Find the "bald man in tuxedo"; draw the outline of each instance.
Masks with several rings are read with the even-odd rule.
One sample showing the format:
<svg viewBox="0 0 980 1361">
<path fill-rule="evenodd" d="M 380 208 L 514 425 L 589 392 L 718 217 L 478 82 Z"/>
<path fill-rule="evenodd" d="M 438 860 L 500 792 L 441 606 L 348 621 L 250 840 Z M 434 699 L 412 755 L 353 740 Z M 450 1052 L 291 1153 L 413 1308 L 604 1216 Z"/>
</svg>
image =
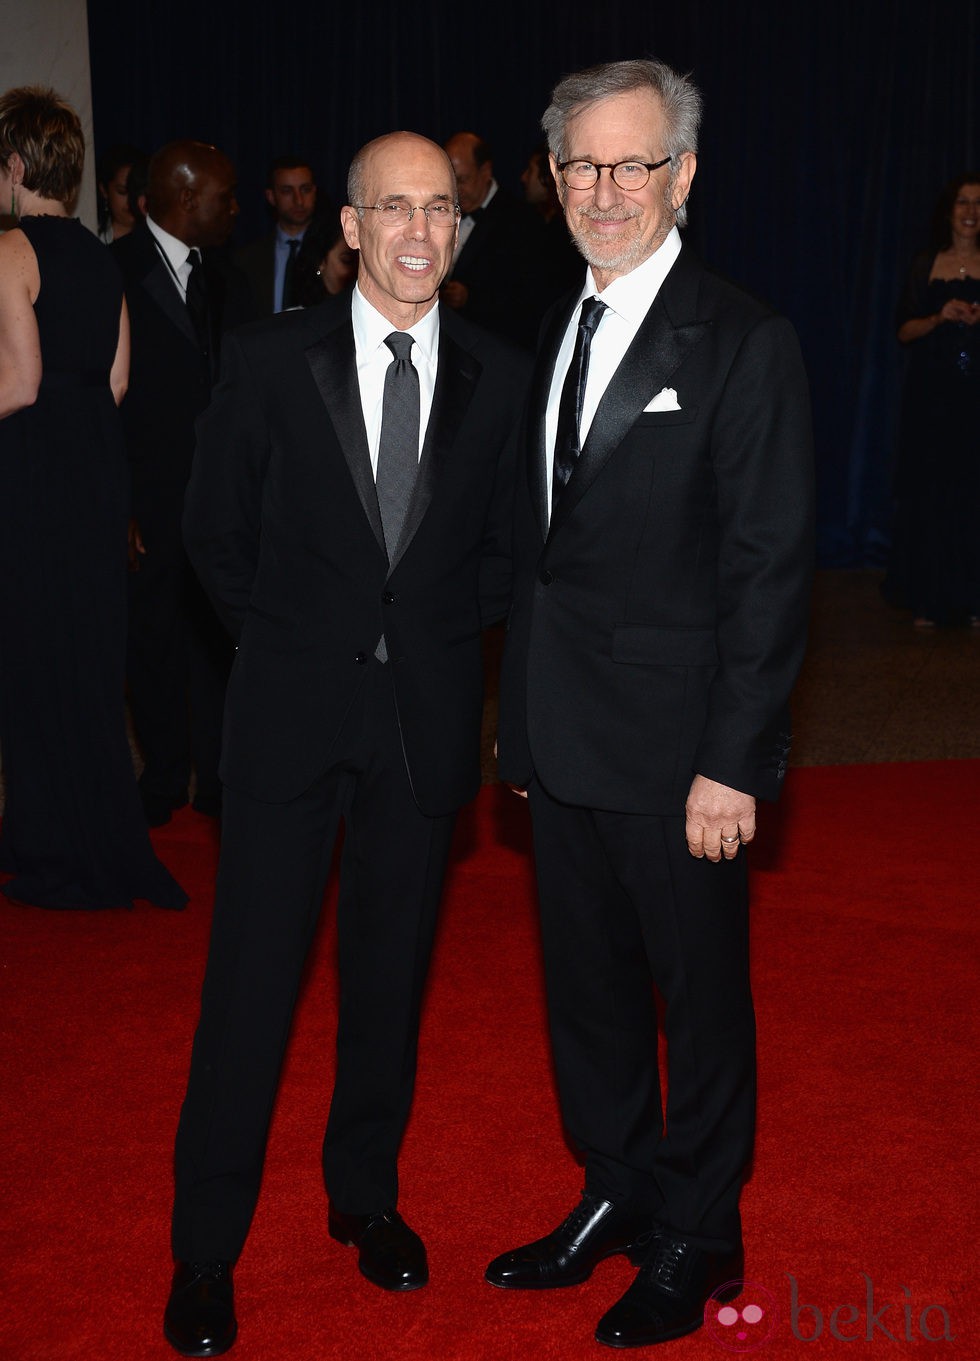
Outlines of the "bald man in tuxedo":
<svg viewBox="0 0 980 1361">
<path fill-rule="evenodd" d="M 236 1331 L 232 1276 L 258 1197 L 268 1126 L 296 993 L 317 919 L 340 820 L 346 824 L 338 907 L 340 998 L 336 1077 L 322 1153 L 330 1236 L 357 1249 L 361 1274 L 385 1291 L 414 1291 L 429 1280 L 425 1244 L 398 1212 L 397 1154 L 412 1098 L 420 1007 L 455 814 L 478 791 L 482 696 L 481 628 L 504 613 L 509 601 L 515 428 L 528 376 L 522 355 L 438 306 L 438 290 L 451 261 L 459 215 L 451 164 L 440 147 L 415 134 L 399 133 L 370 142 L 352 162 L 342 218 L 347 244 L 360 252 L 357 285 L 351 294 L 240 331 L 227 342 L 222 383 L 201 423 L 184 524 L 190 556 L 238 648 L 227 695 L 223 750 L 224 818 L 213 932 L 188 1087 L 177 1136 L 173 1244 L 176 1267 L 165 1319 L 166 1337 L 184 1355 L 215 1355 L 232 1345 Z"/>
</svg>

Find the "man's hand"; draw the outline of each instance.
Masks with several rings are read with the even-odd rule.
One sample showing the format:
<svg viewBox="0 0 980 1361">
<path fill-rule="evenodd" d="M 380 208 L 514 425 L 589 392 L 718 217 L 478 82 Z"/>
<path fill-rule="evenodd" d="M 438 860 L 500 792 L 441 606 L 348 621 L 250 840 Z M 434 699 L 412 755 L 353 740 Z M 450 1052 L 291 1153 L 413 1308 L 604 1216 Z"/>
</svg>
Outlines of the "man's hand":
<svg viewBox="0 0 980 1361">
<path fill-rule="evenodd" d="M 508 788 L 510 792 L 514 793 L 522 799 L 527 799 L 527 788 L 521 789 L 520 784 L 510 784 L 510 780 L 501 780 L 501 784 Z M 497 758 L 497 739 L 494 738 L 494 762 Z"/>
<path fill-rule="evenodd" d="M 145 555 L 146 551 L 137 522 L 131 518 L 128 524 L 128 568 L 131 573 L 139 570 L 139 555 Z"/>
<path fill-rule="evenodd" d="M 686 804 L 686 840 L 691 854 L 697 858 L 705 857 L 714 862 L 735 857 L 740 845 L 750 842 L 756 833 L 755 798 L 700 775 L 695 775 Z"/>
</svg>

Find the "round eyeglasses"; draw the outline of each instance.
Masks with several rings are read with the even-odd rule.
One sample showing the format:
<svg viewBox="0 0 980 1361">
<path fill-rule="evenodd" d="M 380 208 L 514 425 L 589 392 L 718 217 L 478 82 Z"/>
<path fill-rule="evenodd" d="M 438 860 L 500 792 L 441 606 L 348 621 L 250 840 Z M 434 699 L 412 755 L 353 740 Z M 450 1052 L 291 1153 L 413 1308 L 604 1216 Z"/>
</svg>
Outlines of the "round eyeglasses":
<svg viewBox="0 0 980 1361">
<path fill-rule="evenodd" d="M 423 213 L 430 227 L 437 228 L 449 228 L 455 225 L 460 211 L 458 205 L 447 201 L 437 200 L 425 205 L 412 205 L 405 199 L 396 198 L 373 205 L 350 205 L 359 211 L 371 210 L 377 212 L 380 223 L 393 227 L 405 226 L 413 220 L 414 214 L 418 211 Z"/>
<path fill-rule="evenodd" d="M 609 170 L 612 181 L 620 188 L 629 191 L 642 189 L 648 183 L 652 172 L 669 163 L 673 157 L 668 156 L 654 163 L 644 163 L 636 161 L 625 161 L 614 164 L 598 163 L 575 159 L 558 164 L 558 169 L 566 185 L 575 189 L 590 189 L 597 183 L 602 170 Z"/>
</svg>

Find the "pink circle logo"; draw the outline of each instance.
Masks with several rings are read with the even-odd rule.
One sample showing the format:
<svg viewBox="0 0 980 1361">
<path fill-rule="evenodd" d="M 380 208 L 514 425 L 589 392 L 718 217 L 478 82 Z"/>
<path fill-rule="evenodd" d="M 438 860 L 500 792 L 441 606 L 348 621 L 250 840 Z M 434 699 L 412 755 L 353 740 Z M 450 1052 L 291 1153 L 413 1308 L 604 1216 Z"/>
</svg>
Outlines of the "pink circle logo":
<svg viewBox="0 0 980 1361">
<path fill-rule="evenodd" d="M 720 1286 L 706 1302 L 704 1313 L 705 1328 L 713 1340 L 730 1351 L 737 1353 L 749 1353 L 762 1347 L 773 1337 L 778 1321 L 778 1310 L 775 1296 L 765 1287 L 751 1281 L 730 1281 Z"/>
</svg>

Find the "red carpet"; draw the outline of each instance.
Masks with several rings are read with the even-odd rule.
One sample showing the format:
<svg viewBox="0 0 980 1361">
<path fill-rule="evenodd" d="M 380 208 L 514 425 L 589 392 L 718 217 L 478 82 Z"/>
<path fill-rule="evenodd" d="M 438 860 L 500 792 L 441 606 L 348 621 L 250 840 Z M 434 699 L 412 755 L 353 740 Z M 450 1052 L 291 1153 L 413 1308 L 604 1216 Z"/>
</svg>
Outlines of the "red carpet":
<svg viewBox="0 0 980 1361">
<path fill-rule="evenodd" d="M 766 810 L 754 857 L 754 971 L 760 1040 L 759 1130 L 754 1174 L 743 1197 L 748 1279 L 757 1285 L 738 1302 L 775 1305 L 762 1322 L 697 1334 L 650 1353 L 686 1361 L 741 1352 L 772 1359 L 839 1351 L 875 1357 L 915 1351 L 959 1359 L 980 1356 L 980 1319 L 972 1279 L 977 1233 L 978 848 L 980 761 L 793 770 L 784 805 Z M 386 1296 L 358 1276 L 353 1252 L 328 1239 L 318 1151 L 329 1099 L 334 1002 L 331 915 L 327 914 L 300 1009 L 274 1124 L 263 1197 L 236 1279 L 240 1321 L 238 1361 L 575 1360 L 613 1355 L 590 1339 L 595 1322 L 631 1279 L 624 1259 L 609 1260 L 581 1288 L 513 1296 L 482 1283 L 487 1259 L 554 1225 L 577 1198 L 581 1176 L 562 1140 L 549 1071 L 523 802 L 491 787 L 462 821 L 424 1021 L 417 1100 L 402 1155 L 402 1211 L 428 1242 L 432 1284 L 408 1296 Z M 172 1357 L 159 1322 L 169 1282 L 170 1151 L 187 1065 L 205 948 L 216 851 L 211 824 L 186 810 L 155 837 L 159 851 L 193 896 L 188 912 L 45 913 L 0 902 L 0 1021 L 4 1069 L 0 1354 L 3 1361 Z"/>
</svg>

